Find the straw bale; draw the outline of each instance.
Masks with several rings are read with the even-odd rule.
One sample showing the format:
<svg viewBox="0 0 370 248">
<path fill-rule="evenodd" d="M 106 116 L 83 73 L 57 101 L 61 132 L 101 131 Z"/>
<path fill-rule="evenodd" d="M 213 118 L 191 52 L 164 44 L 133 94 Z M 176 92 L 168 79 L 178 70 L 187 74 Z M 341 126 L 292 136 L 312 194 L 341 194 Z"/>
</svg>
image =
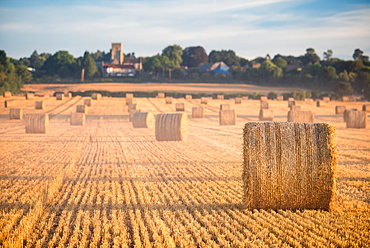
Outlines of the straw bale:
<svg viewBox="0 0 370 248">
<path fill-rule="evenodd" d="M 102 96 L 100 93 L 92 93 L 91 99 L 92 98 L 94 100 L 100 100 Z"/>
<path fill-rule="evenodd" d="M 128 107 L 128 111 L 133 110 L 139 110 L 139 104 L 129 104 Z"/>
<path fill-rule="evenodd" d="M 319 101 L 316 101 L 316 106 L 318 107 L 322 107 L 326 106 L 326 102 L 321 100 L 317 100 Z"/>
<path fill-rule="evenodd" d="M 29 100 L 33 100 L 34 98 L 34 94 L 32 93 L 27 93 L 26 95 L 26 99 Z"/>
<path fill-rule="evenodd" d="M 265 109 L 261 109 L 259 113 L 259 120 L 262 121 L 273 121 L 274 116 L 273 111 L 274 110 Z"/>
<path fill-rule="evenodd" d="M 230 104 L 220 104 L 220 110 L 230 110 Z"/>
<path fill-rule="evenodd" d="M 186 141 L 188 134 L 188 116 L 184 113 L 165 113 L 163 114 L 157 114 L 155 122 L 155 136 L 157 141 Z"/>
<path fill-rule="evenodd" d="M 340 106 L 336 106 L 335 109 L 335 113 L 338 114 L 342 114 L 340 115 L 344 114 L 345 109 L 346 111 L 346 106 L 342 105 Z"/>
<path fill-rule="evenodd" d="M 307 103 L 312 103 L 315 101 L 311 98 L 306 98 L 303 100 Z"/>
<path fill-rule="evenodd" d="M 11 92 L 7 91 L 4 91 L 3 93 L 3 97 L 6 98 L 10 98 L 12 96 Z"/>
<path fill-rule="evenodd" d="M 261 96 L 260 99 L 260 101 L 268 101 L 268 97 L 266 96 Z"/>
<path fill-rule="evenodd" d="M 134 114 L 138 112 L 140 112 L 140 110 L 138 109 L 130 109 L 129 112 L 129 121 L 132 122 Z"/>
<path fill-rule="evenodd" d="M 269 103 L 266 101 L 260 101 L 260 109 L 269 109 Z"/>
<path fill-rule="evenodd" d="M 86 116 L 85 113 L 74 112 L 76 113 L 71 113 L 70 120 L 70 125 L 85 125 L 86 120 Z"/>
<path fill-rule="evenodd" d="M 153 113 L 149 112 L 135 112 L 132 118 L 132 123 L 134 128 L 153 128 L 155 123 L 155 118 Z"/>
<path fill-rule="evenodd" d="M 165 103 L 168 104 L 172 104 L 173 97 L 166 97 L 165 99 Z"/>
<path fill-rule="evenodd" d="M 234 99 L 234 103 L 237 104 L 241 104 L 242 102 L 242 98 L 237 97 L 237 98 Z"/>
<path fill-rule="evenodd" d="M 84 99 L 84 105 L 89 106 L 87 107 L 92 107 L 93 103 L 92 99 L 88 98 L 90 99 Z"/>
<path fill-rule="evenodd" d="M 10 108 L 9 115 L 9 119 L 11 119 L 22 120 L 23 116 L 23 112 L 22 108 Z"/>
<path fill-rule="evenodd" d="M 234 110 L 220 110 L 219 115 L 219 124 L 222 125 L 235 125 L 236 123 L 236 115 Z"/>
<path fill-rule="evenodd" d="M 367 124 L 367 112 L 365 111 L 355 111 L 351 110 L 347 112 L 346 123 L 346 127 L 349 128 L 366 128 Z"/>
<path fill-rule="evenodd" d="M 185 111 L 185 107 L 184 103 L 177 103 L 175 104 L 176 110 L 177 111 Z"/>
<path fill-rule="evenodd" d="M 126 98 L 134 98 L 134 94 L 132 93 L 126 93 Z"/>
<path fill-rule="evenodd" d="M 134 104 L 134 98 L 126 98 L 126 105 L 133 104 Z"/>
<path fill-rule="evenodd" d="M 44 101 L 35 101 L 35 109 L 44 109 L 45 108 L 45 104 Z"/>
<path fill-rule="evenodd" d="M 335 194 L 335 176 L 337 163 L 335 143 L 334 139 L 335 131 L 334 127 L 326 123 L 307 124 L 309 123 L 250 122 L 245 124 L 243 136 L 244 144 L 243 152 L 244 162 L 242 175 L 244 196 L 243 200 L 247 208 L 252 209 L 289 209 L 293 210 L 306 209 L 313 209 L 330 210 L 333 205 Z"/>
<path fill-rule="evenodd" d="M 296 100 L 288 100 L 288 108 L 290 108 L 296 104 L 295 101 Z"/>
<path fill-rule="evenodd" d="M 56 94 L 56 100 L 64 100 L 64 94 L 60 93 Z"/>
<path fill-rule="evenodd" d="M 224 100 L 224 95 L 217 95 L 217 99 L 220 100 Z"/>
<path fill-rule="evenodd" d="M 344 122 L 347 122 L 349 111 L 357 111 L 357 109 L 349 109 L 347 110 L 348 109 L 344 110 L 343 117 Z"/>
<path fill-rule="evenodd" d="M 26 133 L 48 133 L 49 127 L 49 115 L 44 113 L 30 113 L 28 114 L 24 114 L 24 118 L 25 128 Z"/>
<path fill-rule="evenodd" d="M 206 97 L 201 97 L 201 104 L 207 104 L 208 102 L 208 98 Z"/>
<path fill-rule="evenodd" d="M 249 97 L 248 96 L 244 96 L 243 95 L 242 100 L 249 100 Z"/>
<path fill-rule="evenodd" d="M 288 101 L 294 101 L 296 100 L 292 97 L 290 97 L 289 96 Z"/>
<path fill-rule="evenodd" d="M 288 111 L 287 123 L 288 122 L 292 122 L 309 123 L 313 123 L 314 121 L 314 113 L 311 111 Z"/>
<path fill-rule="evenodd" d="M 67 94 L 66 92 L 65 97 L 72 98 L 73 96 L 71 92 L 68 93 Z"/>
<path fill-rule="evenodd" d="M 342 102 L 349 102 L 350 100 L 349 96 L 342 96 Z"/>
<path fill-rule="evenodd" d="M 327 103 L 331 101 L 330 97 L 323 97 L 322 100 Z"/>
<path fill-rule="evenodd" d="M 4 107 L 7 108 L 15 107 L 15 105 L 16 105 L 14 100 L 5 100 L 4 103 Z"/>
<path fill-rule="evenodd" d="M 362 110 L 362 111 L 369 112 L 370 112 L 370 104 L 364 104 Z"/>
<path fill-rule="evenodd" d="M 294 105 L 290 107 L 290 110 L 293 111 L 301 111 L 301 106 Z"/>
<path fill-rule="evenodd" d="M 157 98 L 165 98 L 165 93 L 158 93 L 157 96 Z"/>
<path fill-rule="evenodd" d="M 282 95 L 280 95 L 276 97 L 276 100 L 279 101 L 284 101 L 284 96 Z"/>
<path fill-rule="evenodd" d="M 88 112 L 88 105 L 76 105 L 76 112 L 78 113 L 82 113 L 87 114 Z"/>
<path fill-rule="evenodd" d="M 203 107 L 193 107 L 192 110 L 192 118 L 204 118 Z"/>
<path fill-rule="evenodd" d="M 187 100 L 191 100 L 192 99 L 192 95 L 185 95 L 185 99 Z"/>
</svg>

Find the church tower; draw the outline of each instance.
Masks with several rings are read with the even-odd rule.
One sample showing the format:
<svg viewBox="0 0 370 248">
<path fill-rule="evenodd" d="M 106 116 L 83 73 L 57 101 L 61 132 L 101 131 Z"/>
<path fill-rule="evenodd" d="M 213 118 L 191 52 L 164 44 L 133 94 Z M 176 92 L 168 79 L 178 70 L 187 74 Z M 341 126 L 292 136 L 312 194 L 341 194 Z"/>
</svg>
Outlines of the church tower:
<svg viewBox="0 0 370 248">
<path fill-rule="evenodd" d="M 122 49 L 122 43 L 112 43 L 111 56 L 111 60 L 112 60 L 111 64 L 120 65 L 122 65 L 124 61 L 124 57 Z"/>
</svg>

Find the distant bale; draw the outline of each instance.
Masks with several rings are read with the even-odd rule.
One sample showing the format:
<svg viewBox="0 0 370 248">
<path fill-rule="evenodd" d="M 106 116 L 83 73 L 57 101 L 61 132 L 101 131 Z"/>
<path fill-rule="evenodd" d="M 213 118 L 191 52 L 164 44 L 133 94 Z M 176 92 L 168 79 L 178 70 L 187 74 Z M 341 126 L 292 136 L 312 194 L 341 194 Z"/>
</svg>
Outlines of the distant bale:
<svg viewBox="0 0 370 248">
<path fill-rule="evenodd" d="M 185 111 L 185 104 L 183 103 L 176 103 L 175 105 L 176 111 Z"/>
<path fill-rule="evenodd" d="M 76 113 L 71 113 L 70 120 L 70 125 L 85 125 L 86 120 L 86 116 L 85 113 L 74 112 Z"/>
<path fill-rule="evenodd" d="M 157 96 L 157 98 L 165 98 L 165 93 L 158 93 Z"/>
<path fill-rule="evenodd" d="M 236 115 L 234 110 L 220 110 L 219 115 L 219 124 L 222 125 L 235 125 L 236 123 Z"/>
<path fill-rule="evenodd" d="M 362 108 L 362 111 L 369 112 L 370 112 L 370 104 L 364 104 Z"/>
<path fill-rule="evenodd" d="M 134 94 L 132 93 L 126 93 L 126 96 L 124 97 L 129 98 L 134 98 Z"/>
<path fill-rule="evenodd" d="M 348 96 L 342 96 L 342 102 L 349 102 L 350 101 L 350 97 Z"/>
<path fill-rule="evenodd" d="M 335 113 L 338 114 L 342 114 L 340 115 L 344 114 L 345 109 L 346 111 L 346 106 L 342 105 L 340 106 L 336 106 L 335 109 Z"/>
<path fill-rule="evenodd" d="M 230 104 L 220 104 L 220 110 L 230 110 Z"/>
<path fill-rule="evenodd" d="M 280 95 L 276 97 L 276 100 L 279 101 L 284 101 L 284 96 L 282 95 Z"/>
<path fill-rule="evenodd" d="M 319 107 L 325 107 L 326 106 L 326 102 L 321 100 L 317 100 L 319 101 L 316 101 L 316 106 Z"/>
<path fill-rule="evenodd" d="M 220 100 L 224 100 L 224 95 L 217 95 L 217 99 Z"/>
<path fill-rule="evenodd" d="M 93 101 L 94 100 L 100 100 L 102 96 L 100 93 L 92 93 L 91 97 Z"/>
<path fill-rule="evenodd" d="M 139 110 L 139 104 L 129 104 L 128 107 L 128 111 L 133 110 Z"/>
<path fill-rule="evenodd" d="M 296 100 L 292 97 L 290 97 L 289 96 L 288 101 L 294 101 Z"/>
<path fill-rule="evenodd" d="M 346 119 L 346 127 L 349 128 L 366 128 L 367 126 L 367 112 L 365 111 L 350 111 L 352 110 L 348 111 Z"/>
<path fill-rule="evenodd" d="M 140 110 L 138 109 L 130 109 L 129 112 L 129 121 L 132 122 L 134 114 L 140 112 Z"/>
<path fill-rule="evenodd" d="M 244 96 L 243 95 L 242 100 L 249 100 L 249 97 L 248 96 Z"/>
<path fill-rule="evenodd" d="M 301 106 L 300 106 L 295 105 L 291 106 L 290 110 L 293 111 L 301 111 Z"/>
<path fill-rule="evenodd" d="M 260 101 L 268 101 L 268 97 L 266 96 L 261 96 L 260 99 Z"/>
<path fill-rule="evenodd" d="M 10 98 L 12 95 L 12 93 L 8 91 L 4 91 L 3 93 L 3 97 L 6 98 Z"/>
<path fill-rule="evenodd" d="M 288 122 L 292 122 L 309 123 L 313 123 L 314 121 L 314 113 L 311 111 L 288 111 L 287 123 Z"/>
<path fill-rule="evenodd" d="M 153 113 L 149 112 L 135 112 L 132 119 L 132 123 L 134 128 L 153 128 L 155 123 L 155 118 Z"/>
<path fill-rule="evenodd" d="M 269 103 L 266 101 L 260 101 L 260 109 L 269 109 Z"/>
<path fill-rule="evenodd" d="M 172 104 L 173 98 L 174 97 L 166 97 L 165 99 L 165 103 L 168 104 Z"/>
<path fill-rule="evenodd" d="M 93 103 L 92 99 L 84 99 L 84 105 L 89 106 L 87 107 L 92 107 Z"/>
<path fill-rule="evenodd" d="M 192 118 L 204 118 L 203 107 L 193 107 L 192 110 Z"/>
<path fill-rule="evenodd" d="M 201 97 L 201 104 L 207 104 L 208 102 L 208 98 L 206 97 Z"/>
<path fill-rule="evenodd" d="M 10 108 L 9 115 L 9 119 L 22 120 L 23 116 L 23 112 L 22 108 Z"/>
<path fill-rule="evenodd" d="M 262 121 L 273 121 L 274 116 L 273 111 L 274 110 L 265 109 L 261 109 L 259 113 L 259 120 Z"/>
<path fill-rule="evenodd" d="M 349 113 L 351 111 L 357 111 L 357 109 L 348 109 L 344 110 L 343 114 L 343 118 L 344 122 L 347 122 Z"/>
<path fill-rule="evenodd" d="M 288 100 L 288 108 L 292 108 L 291 107 L 296 105 L 296 104 L 295 100 Z"/>
<path fill-rule="evenodd" d="M 64 100 L 64 94 L 60 93 L 56 94 L 56 100 Z"/>
<path fill-rule="evenodd" d="M 26 95 L 26 99 L 29 100 L 33 100 L 34 98 L 34 94 L 32 93 L 27 93 Z"/>
<path fill-rule="evenodd" d="M 157 114 L 155 122 L 155 136 L 157 141 L 186 141 L 188 134 L 188 116 L 184 113 L 177 113 L 169 114 Z"/>
<path fill-rule="evenodd" d="M 330 97 L 323 97 L 322 100 L 327 103 L 331 101 Z"/>
<path fill-rule="evenodd" d="M 185 95 L 185 99 L 187 100 L 191 100 L 192 99 L 192 95 Z"/>
<path fill-rule="evenodd" d="M 68 93 L 67 94 L 66 92 L 65 97 L 72 98 L 73 97 L 71 92 Z"/>
<path fill-rule="evenodd" d="M 315 101 L 311 98 L 306 98 L 305 97 L 304 102 L 308 103 L 312 103 Z"/>
<path fill-rule="evenodd" d="M 44 109 L 45 108 L 45 104 L 44 101 L 35 101 L 35 109 Z"/>
<path fill-rule="evenodd" d="M 241 104 L 242 102 L 242 98 L 238 97 L 234 99 L 234 103 L 237 104 Z"/>
<path fill-rule="evenodd" d="M 48 133 L 49 127 L 49 116 L 48 114 L 40 113 L 32 113 L 28 114 L 24 114 L 24 118 L 25 128 L 26 133 Z"/>
<path fill-rule="evenodd" d="M 78 113 L 82 113 L 87 114 L 88 112 L 88 105 L 76 105 L 76 112 Z"/>
<path fill-rule="evenodd" d="M 14 105 L 16 105 L 14 100 L 5 100 L 4 103 L 4 107 L 7 108 L 11 108 L 16 106 Z"/>
<path fill-rule="evenodd" d="M 248 209 L 288 209 L 292 210 L 313 209 L 330 210 L 334 201 L 335 191 L 335 173 L 337 164 L 336 149 L 334 139 L 335 130 L 333 126 L 324 123 L 307 124 L 309 123 L 250 122 L 245 124 L 243 136 L 244 144 L 244 161 L 242 177 L 244 196 L 243 201 Z"/>
<path fill-rule="evenodd" d="M 134 98 L 127 98 L 126 96 L 126 105 L 133 104 L 134 104 Z"/>
</svg>

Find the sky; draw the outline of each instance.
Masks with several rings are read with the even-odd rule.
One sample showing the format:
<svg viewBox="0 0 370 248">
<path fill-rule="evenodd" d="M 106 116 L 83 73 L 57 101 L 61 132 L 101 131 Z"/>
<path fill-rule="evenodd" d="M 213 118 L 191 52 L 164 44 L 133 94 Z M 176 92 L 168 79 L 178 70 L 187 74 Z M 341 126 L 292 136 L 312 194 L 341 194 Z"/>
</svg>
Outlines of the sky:
<svg viewBox="0 0 370 248">
<path fill-rule="evenodd" d="M 53 54 L 61 50 L 66 50 L 75 57 L 83 56 L 84 51 L 94 52 L 98 50 L 109 52 L 112 42 L 122 42 L 124 54 L 134 52 L 137 57 L 154 56 L 170 45 L 179 45 L 184 49 L 191 46 L 203 46 L 208 54 L 213 50 L 233 50 L 238 56 L 251 60 L 259 56 L 264 57 L 268 54 L 272 57 L 277 54 L 299 56 L 305 54 L 307 48 L 313 48 L 322 59 L 324 52 L 331 48 L 334 57 L 347 60 L 351 59 L 355 49 L 360 48 L 366 55 L 370 56 L 370 0 L 230 0 L 226 1 L 216 0 L 133 0 L 129 1 L 125 0 L 34 0 L 30 1 L 18 0 L 0 0 L 0 49 L 5 51 L 8 57 L 16 58 L 29 57 L 34 50 Z"/>
</svg>

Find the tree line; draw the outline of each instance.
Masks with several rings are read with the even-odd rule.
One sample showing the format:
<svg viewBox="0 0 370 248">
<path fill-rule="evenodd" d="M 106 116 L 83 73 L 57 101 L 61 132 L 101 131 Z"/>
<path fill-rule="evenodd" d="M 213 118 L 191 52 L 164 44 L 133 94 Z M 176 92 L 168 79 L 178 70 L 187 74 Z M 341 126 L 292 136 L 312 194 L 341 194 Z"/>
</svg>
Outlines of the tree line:
<svg viewBox="0 0 370 248">
<path fill-rule="evenodd" d="M 329 49 L 323 53 L 323 60 L 313 48 L 307 48 L 305 53 L 299 56 L 283 55 L 278 54 L 271 58 L 269 54 L 250 60 L 237 56 L 233 50 L 212 50 L 208 55 L 202 46 L 194 46 L 183 48 L 178 45 L 171 45 L 164 48 L 161 53 L 148 57 L 142 58 L 143 64 L 143 69 L 136 79 L 138 81 L 165 81 L 170 79 L 176 81 L 215 82 L 237 82 L 273 86 L 295 86 L 335 92 L 336 96 L 350 95 L 354 93 L 363 94 L 370 100 L 370 65 L 369 58 L 359 49 L 355 49 L 352 56 L 353 60 L 343 60 L 333 57 L 333 51 Z M 93 52 L 86 51 L 81 57 L 76 58 L 67 51 L 58 51 L 54 54 L 33 52 L 30 57 L 15 59 L 6 57 L 5 51 L 0 51 L 0 91 L 19 92 L 21 85 L 25 82 L 39 83 L 44 82 L 54 82 L 70 80 L 78 81 L 81 76 L 81 70 L 84 69 L 86 80 L 99 80 L 104 75 L 97 65 L 102 61 L 109 62 L 111 57 L 110 52 L 99 51 Z M 229 66 L 229 75 L 216 75 L 202 72 L 199 66 L 208 63 L 222 62 Z M 135 52 L 125 54 L 126 57 L 135 57 Z M 33 68 L 34 72 L 29 72 L 27 68 Z"/>
</svg>

